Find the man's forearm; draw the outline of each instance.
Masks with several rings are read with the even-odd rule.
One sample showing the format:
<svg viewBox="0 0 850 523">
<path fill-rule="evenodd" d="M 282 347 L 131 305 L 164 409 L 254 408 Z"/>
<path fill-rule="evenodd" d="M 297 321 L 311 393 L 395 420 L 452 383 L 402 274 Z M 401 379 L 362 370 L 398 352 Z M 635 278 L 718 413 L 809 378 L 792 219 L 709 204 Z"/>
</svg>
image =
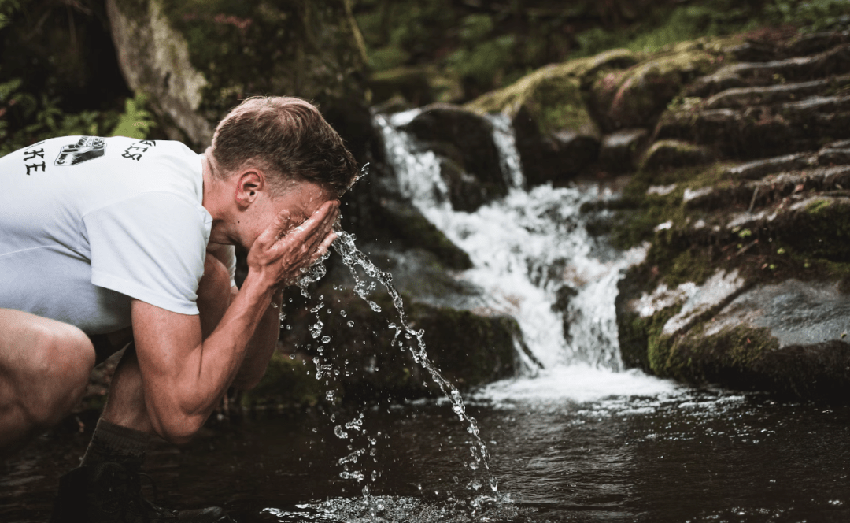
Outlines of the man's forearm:
<svg viewBox="0 0 850 523">
<path fill-rule="evenodd" d="M 232 384 L 234 388 L 241 390 L 247 390 L 256 386 L 264 375 L 269 362 L 276 348 L 279 336 L 280 320 L 280 308 L 282 304 L 282 293 L 276 292 L 270 305 L 263 316 L 250 342 L 241 366 Z"/>
<path fill-rule="evenodd" d="M 248 341 L 253 335 L 271 301 L 272 289 L 263 282 L 252 282 L 251 274 L 210 336 L 191 349 L 185 350 L 192 337 L 201 342 L 200 322 L 191 327 L 192 317 L 171 313 L 157 313 L 157 308 L 143 302 L 133 301 L 134 329 L 137 339 L 137 352 L 142 373 L 145 378 L 145 391 L 149 416 L 157 432 L 174 440 L 190 435 L 202 425 L 234 378 L 245 357 Z M 160 332 L 180 333 L 163 339 Z"/>
</svg>

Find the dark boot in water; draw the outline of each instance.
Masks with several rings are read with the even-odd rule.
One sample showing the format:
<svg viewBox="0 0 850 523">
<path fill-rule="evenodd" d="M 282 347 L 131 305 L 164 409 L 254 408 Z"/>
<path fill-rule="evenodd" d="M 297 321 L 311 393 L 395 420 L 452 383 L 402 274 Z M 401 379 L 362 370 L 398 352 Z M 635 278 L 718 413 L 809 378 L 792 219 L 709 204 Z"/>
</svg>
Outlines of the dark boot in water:
<svg viewBox="0 0 850 523">
<path fill-rule="evenodd" d="M 82 466 L 67 473 L 61 479 L 50 523 L 235 523 L 220 507 L 209 507 L 204 509 L 179 511 L 158 507 L 143 498 L 141 492 L 140 473 L 119 463 L 105 462 L 90 467 Z"/>
</svg>

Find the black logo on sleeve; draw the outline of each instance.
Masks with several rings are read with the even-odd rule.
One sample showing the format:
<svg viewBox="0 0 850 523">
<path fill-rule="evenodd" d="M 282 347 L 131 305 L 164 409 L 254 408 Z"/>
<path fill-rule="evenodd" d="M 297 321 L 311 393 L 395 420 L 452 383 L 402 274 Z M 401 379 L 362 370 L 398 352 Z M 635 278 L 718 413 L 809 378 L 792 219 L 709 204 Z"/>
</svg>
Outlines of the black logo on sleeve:
<svg viewBox="0 0 850 523">
<path fill-rule="evenodd" d="M 104 139 L 98 137 L 82 136 L 76 143 L 64 146 L 62 148 L 59 155 L 54 162 L 56 166 L 65 166 L 76 165 L 89 160 L 103 156 L 105 153 L 105 143 Z"/>
<path fill-rule="evenodd" d="M 139 161 L 147 150 L 156 146 L 155 140 L 141 140 L 128 147 L 122 154 L 123 158 Z"/>
</svg>

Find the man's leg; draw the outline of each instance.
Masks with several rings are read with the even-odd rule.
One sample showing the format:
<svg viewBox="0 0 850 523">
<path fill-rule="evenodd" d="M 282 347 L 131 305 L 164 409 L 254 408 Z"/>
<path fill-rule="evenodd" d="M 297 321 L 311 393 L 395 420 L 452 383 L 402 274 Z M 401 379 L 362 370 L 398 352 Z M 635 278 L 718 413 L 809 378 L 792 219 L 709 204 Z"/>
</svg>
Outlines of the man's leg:
<svg viewBox="0 0 850 523">
<path fill-rule="evenodd" d="M 113 516 L 118 517 L 115 511 L 128 510 L 134 517 L 154 523 L 168 522 L 226 522 L 231 521 L 219 507 L 190 511 L 174 511 L 158 507 L 142 499 L 138 478 L 139 470 L 144 460 L 152 427 L 147 413 L 142 377 L 133 346 L 127 348 L 112 378 L 107 402 L 80 467 L 62 477 L 51 523 L 75 522 L 82 515 L 93 521 L 112 521 Z M 198 304 L 205 337 L 215 328 L 229 305 L 230 291 L 229 275 L 220 262 L 214 263 L 208 255 L 204 276 L 201 280 L 198 292 Z"/>
<path fill-rule="evenodd" d="M 95 361 L 94 349 L 88 337 L 79 329 L 71 325 L 15 310 L 0 309 L 0 455 L 9 453 L 46 429 L 60 421 L 82 397 Z"/>
</svg>

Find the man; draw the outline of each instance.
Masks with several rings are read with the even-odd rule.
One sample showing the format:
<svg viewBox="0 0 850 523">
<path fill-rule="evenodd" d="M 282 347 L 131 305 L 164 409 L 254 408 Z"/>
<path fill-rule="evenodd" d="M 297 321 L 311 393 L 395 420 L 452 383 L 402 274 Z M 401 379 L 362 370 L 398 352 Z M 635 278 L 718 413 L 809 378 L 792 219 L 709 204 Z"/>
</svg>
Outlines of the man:
<svg viewBox="0 0 850 523">
<path fill-rule="evenodd" d="M 294 98 L 263 97 L 247 99 L 218 124 L 210 148 L 199 156 L 178 142 L 88 137 L 55 137 L 0 158 L 0 420 L 0 453 L 12 450 L 62 419 L 81 398 L 93 365 L 132 339 L 113 377 L 108 400 L 81 465 L 62 478 L 51 521 L 231 521 L 219 508 L 178 512 L 157 507 L 141 498 L 138 476 L 150 432 L 176 444 L 187 441 L 199 430 L 229 387 L 251 388 L 262 376 L 277 342 L 282 288 L 294 282 L 328 248 L 335 237 L 332 228 L 338 214 L 338 198 L 356 180 L 356 164 L 339 137 L 310 103 Z M 248 274 L 240 290 L 233 283 L 235 244 L 248 248 Z"/>
</svg>

